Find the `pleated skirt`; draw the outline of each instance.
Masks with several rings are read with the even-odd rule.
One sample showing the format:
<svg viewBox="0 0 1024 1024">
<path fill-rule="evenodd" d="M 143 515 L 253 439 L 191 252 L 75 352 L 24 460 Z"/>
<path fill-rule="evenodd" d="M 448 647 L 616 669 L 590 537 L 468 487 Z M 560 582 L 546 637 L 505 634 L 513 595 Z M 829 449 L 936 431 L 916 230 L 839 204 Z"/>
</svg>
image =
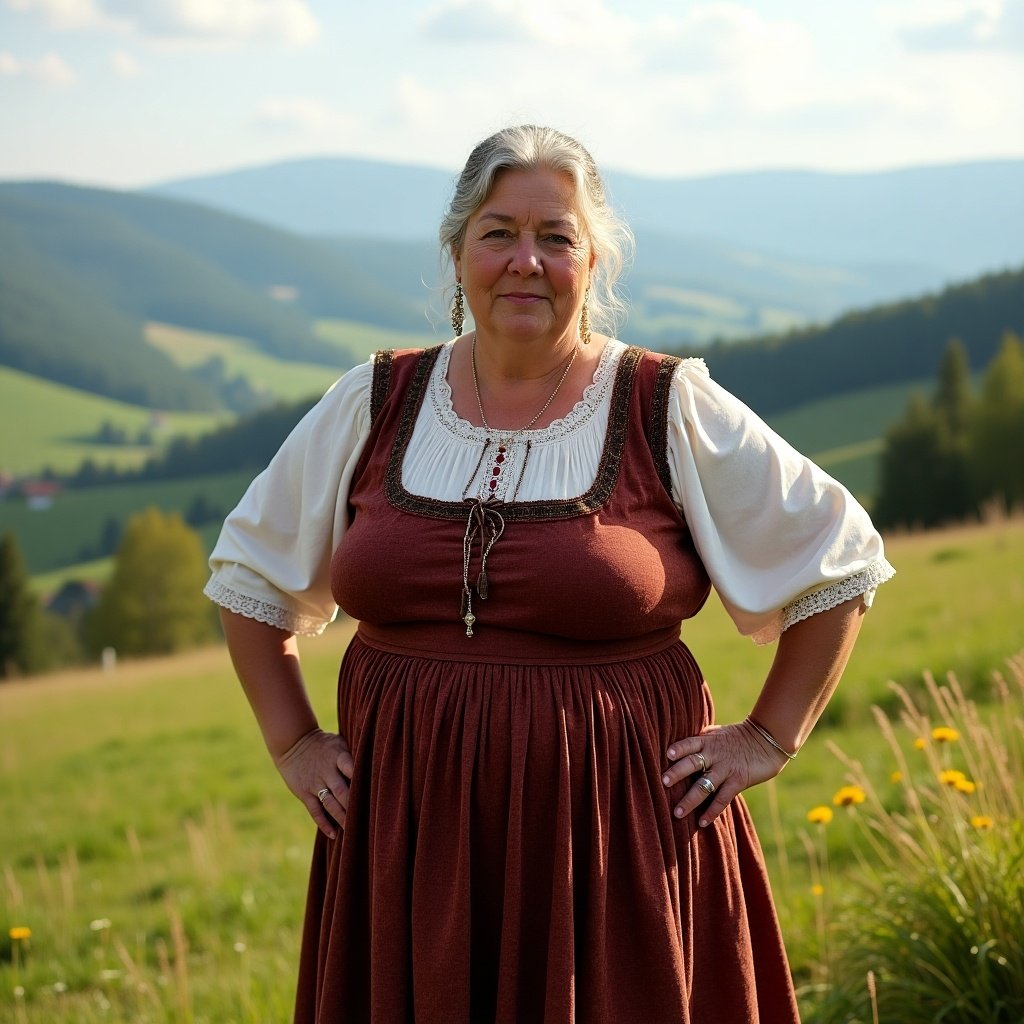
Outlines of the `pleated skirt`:
<svg viewBox="0 0 1024 1024">
<path fill-rule="evenodd" d="M 301 1024 L 461 1024 L 691 1022 L 783 1024 L 798 1019 L 792 985 L 757 837 L 742 799 L 707 829 L 671 814 L 687 783 L 667 790 L 661 781 L 670 742 L 698 732 L 714 718 L 710 695 L 687 648 L 677 640 L 653 653 L 590 664 L 537 664 L 457 662 L 374 646 L 358 634 L 346 654 L 339 677 L 339 727 L 352 746 L 355 763 L 346 827 L 335 842 L 318 834 L 310 879 L 295 1018 Z"/>
</svg>

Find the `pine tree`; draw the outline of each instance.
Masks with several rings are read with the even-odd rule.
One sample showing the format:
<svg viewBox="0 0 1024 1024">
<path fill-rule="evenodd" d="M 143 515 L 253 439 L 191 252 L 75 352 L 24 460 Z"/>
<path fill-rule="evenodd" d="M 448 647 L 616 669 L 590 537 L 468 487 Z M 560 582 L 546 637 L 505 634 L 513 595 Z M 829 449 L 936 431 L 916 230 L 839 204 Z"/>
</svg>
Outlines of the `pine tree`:
<svg viewBox="0 0 1024 1024">
<path fill-rule="evenodd" d="M 178 514 L 166 515 L 156 508 L 151 508 L 130 518 L 117 552 L 113 574 L 87 626 L 87 642 L 94 651 L 110 645 L 123 654 L 136 655 L 174 652 L 211 639 L 216 633 L 213 607 L 201 592 L 207 577 L 206 559 L 199 536 L 184 523 Z"/>
<path fill-rule="evenodd" d="M 13 534 L 7 531 L 0 540 L 0 679 L 33 672 L 40 666 L 39 621 L 40 609 L 36 599 L 30 590 L 27 573 Z"/>
<path fill-rule="evenodd" d="M 973 400 L 970 371 L 966 349 L 959 339 L 954 338 L 948 344 L 938 371 L 938 384 L 933 404 L 941 420 L 949 432 L 952 440 L 966 439 Z"/>
<path fill-rule="evenodd" d="M 1004 335 L 1001 348 L 986 370 L 980 402 L 971 419 L 970 444 L 971 462 L 976 488 L 982 500 L 998 498 L 1008 510 L 1024 504 L 1024 345 L 1016 335 L 1009 333 Z"/>
</svg>

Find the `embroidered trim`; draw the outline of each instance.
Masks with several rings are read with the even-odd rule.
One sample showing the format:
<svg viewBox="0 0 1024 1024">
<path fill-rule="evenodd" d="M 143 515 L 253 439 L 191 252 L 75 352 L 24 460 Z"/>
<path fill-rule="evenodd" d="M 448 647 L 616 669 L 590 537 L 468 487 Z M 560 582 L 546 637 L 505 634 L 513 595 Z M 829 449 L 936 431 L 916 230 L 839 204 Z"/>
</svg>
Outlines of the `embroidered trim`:
<svg viewBox="0 0 1024 1024">
<path fill-rule="evenodd" d="M 385 402 L 390 388 L 391 374 L 395 354 L 394 349 L 382 349 L 374 353 L 370 405 L 370 422 L 372 426 Z"/>
<path fill-rule="evenodd" d="M 603 351 L 592 381 L 586 387 L 581 398 L 565 416 L 553 421 L 546 427 L 529 431 L 526 435 L 532 446 L 557 442 L 585 426 L 601 406 L 606 394 L 613 386 L 618 355 L 626 349 L 625 345 L 608 343 Z M 462 440 L 483 444 L 488 436 L 486 428 L 476 426 L 459 416 L 454 410 L 451 388 L 447 380 L 447 373 L 454 342 L 448 342 L 443 347 L 430 379 L 429 396 L 437 421 L 443 429 Z"/>
<path fill-rule="evenodd" d="M 773 624 L 754 635 L 755 643 L 771 642 L 793 625 L 818 613 L 829 610 L 847 601 L 871 591 L 894 576 L 895 571 L 885 558 L 872 563 L 864 569 L 850 576 L 804 595 L 782 609 L 777 624 Z"/>
<path fill-rule="evenodd" d="M 240 593 L 213 578 L 206 585 L 203 592 L 210 600 L 230 611 L 266 624 L 299 635 L 312 636 L 321 635 L 328 623 L 321 618 L 294 612 L 269 602 Z"/>
<path fill-rule="evenodd" d="M 649 433 L 649 444 L 659 477 L 667 494 L 672 495 L 671 471 L 668 460 L 668 407 L 671 382 L 681 362 L 677 357 L 665 356 L 659 364 L 651 403 Z"/>
<path fill-rule="evenodd" d="M 588 491 L 579 497 L 568 499 L 546 499 L 502 504 L 502 515 L 506 522 L 569 518 L 593 512 L 607 501 L 614 487 L 624 449 L 634 378 L 645 349 L 630 346 L 621 354 L 615 376 L 606 434 L 596 477 Z M 402 464 L 441 345 L 421 353 L 408 390 L 385 476 L 385 495 L 390 505 L 398 510 L 439 519 L 465 519 L 467 512 L 464 502 L 452 502 L 410 494 L 402 484 Z"/>
</svg>

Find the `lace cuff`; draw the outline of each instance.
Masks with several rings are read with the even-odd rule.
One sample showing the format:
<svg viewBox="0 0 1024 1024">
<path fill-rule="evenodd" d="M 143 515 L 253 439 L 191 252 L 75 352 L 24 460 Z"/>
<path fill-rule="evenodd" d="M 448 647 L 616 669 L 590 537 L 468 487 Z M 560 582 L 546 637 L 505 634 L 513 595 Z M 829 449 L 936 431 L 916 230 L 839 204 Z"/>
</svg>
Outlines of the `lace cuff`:
<svg viewBox="0 0 1024 1024">
<path fill-rule="evenodd" d="M 262 599 L 239 592 L 221 582 L 214 576 L 206 584 L 203 593 L 215 603 L 230 611 L 297 635 L 316 636 L 322 634 L 329 622 L 321 618 L 300 613 Z"/>
<path fill-rule="evenodd" d="M 755 643 L 761 645 L 773 642 L 786 630 L 796 623 L 806 619 L 820 612 L 826 611 L 858 596 L 864 596 L 866 606 L 871 607 L 875 589 L 895 575 L 893 567 L 883 558 L 852 575 L 805 594 L 783 608 L 779 615 L 769 624 L 753 634 L 752 638 Z"/>
</svg>

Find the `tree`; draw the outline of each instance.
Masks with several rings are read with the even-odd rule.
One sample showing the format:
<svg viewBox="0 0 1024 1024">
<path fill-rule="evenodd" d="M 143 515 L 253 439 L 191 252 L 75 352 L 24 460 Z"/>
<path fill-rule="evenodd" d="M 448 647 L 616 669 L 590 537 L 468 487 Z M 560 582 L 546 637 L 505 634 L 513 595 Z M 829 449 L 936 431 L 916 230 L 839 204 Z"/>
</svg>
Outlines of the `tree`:
<svg viewBox="0 0 1024 1024">
<path fill-rule="evenodd" d="M 41 653 L 39 627 L 40 610 L 38 602 L 30 590 L 28 578 L 20 552 L 12 533 L 6 532 L 0 540 L 0 679 L 34 672 L 41 666 Z"/>
<path fill-rule="evenodd" d="M 982 499 L 999 498 L 1008 509 L 1024 504 L 1024 346 L 1016 335 L 1008 333 L 1003 336 L 1002 346 L 986 371 L 979 404 L 972 417 L 970 435 L 971 463 L 977 490 Z"/>
<path fill-rule="evenodd" d="M 207 576 L 206 560 L 199 536 L 184 523 L 178 514 L 165 515 L 159 509 L 150 508 L 130 518 L 117 552 L 113 575 L 87 625 L 88 644 L 95 652 L 110 645 L 123 654 L 134 655 L 174 652 L 206 641 L 216 634 L 213 607 L 201 592 Z"/>
<path fill-rule="evenodd" d="M 966 349 L 959 339 L 954 338 L 948 344 L 939 368 L 937 388 L 933 404 L 941 420 L 954 440 L 966 439 L 973 400 L 970 371 Z"/>
</svg>

